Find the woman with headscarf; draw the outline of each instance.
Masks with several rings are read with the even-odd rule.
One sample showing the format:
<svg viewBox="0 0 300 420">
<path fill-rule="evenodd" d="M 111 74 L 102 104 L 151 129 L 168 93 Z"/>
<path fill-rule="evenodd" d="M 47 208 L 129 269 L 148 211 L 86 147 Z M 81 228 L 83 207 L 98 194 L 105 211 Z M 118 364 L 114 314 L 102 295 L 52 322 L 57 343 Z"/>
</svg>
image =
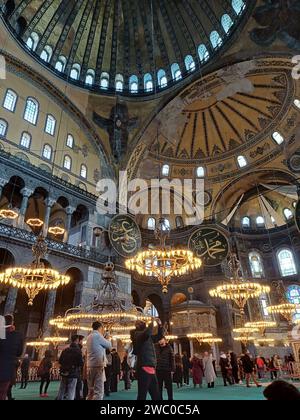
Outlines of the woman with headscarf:
<svg viewBox="0 0 300 420">
<path fill-rule="evenodd" d="M 201 359 L 199 355 L 197 354 L 195 354 L 191 360 L 192 366 L 192 375 L 195 389 L 198 384 L 200 388 L 201 386 L 202 388 L 203 374 L 203 364 Z"/>
<path fill-rule="evenodd" d="M 207 352 L 204 353 L 203 362 L 203 368 L 206 381 L 208 385 L 208 388 L 214 388 L 214 384 L 216 377 L 214 368 L 213 363 L 213 356 Z"/>
</svg>

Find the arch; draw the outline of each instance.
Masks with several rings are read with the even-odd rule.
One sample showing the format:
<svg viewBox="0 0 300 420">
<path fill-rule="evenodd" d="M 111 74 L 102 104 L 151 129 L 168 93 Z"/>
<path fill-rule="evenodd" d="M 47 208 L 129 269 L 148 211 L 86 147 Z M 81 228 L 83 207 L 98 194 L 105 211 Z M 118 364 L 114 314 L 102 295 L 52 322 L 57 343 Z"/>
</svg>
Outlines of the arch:
<svg viewBox="0 0 300 420">
<path fill-rule="evenodd" d="M 27 27 L 27 20 L 22 16 L 21 16 L 17 19 L 16 24 L 16 32 L 19 37 L 22 37 Z"/>
<path fill-rule="evenodd" d="M 250 217 L 246 216 L 245 215 L 242 219 L 242 227 L 245 228 L 250 228 L 251 226 L 251 221 Z"/>
<path fill-rule="evenodd" d="M 156 294 L 149 294 L 146 298 L 156 309 L 158 313 L 160 319 L 164 322 L 164 316 L 163 305 L 162 300 L 160 296 Z"/>
<path fill-rule="evenodd" d="M 26 154 L 21 152 L 17 152 L 15 155 L 15 157 L 23 161 L 30 163 L 30 159 L 29 158 Z"/>
<path fill-rule="evenodd" d="M 115 78 L 115 87 L 116 91 L 121 92 L 123 91 L 124 85 L 124 79 L 123 75 L 119 74 L 117 74 Z"/>
<path fill-rule="evenodd" d="M 8 126 L 8 125 L 7 121 L 1 118 L 0 119 L 0 137 L 6 137 Z"/>
<path fill-rule="evenodd" d="M 16 92 L 11 89 L 7 89 L 4 99 L 3 103 L 3 107 L 7 110 L 13 112 L 14 112 L 16 107 L 18 96 Z"/>
<path fill-rule="evenodd" d="M 45 132 L 50 135 L 54 137 L 56 125 L 56 120 L 54 116 L 50 114 L 48 114 L 46 118 L 45 128 Z"/>
<path fill-rule="evenodd" d="M 49 144 L 45 144 L 43 148 L 42 156 L 44 159 L 51 160 L 52 158 L 52 148 Z"/>
<path fill-rule="evenodd" d="M 168 84 L 167 75 L 166 77 L 166 73 L 163 69 L 159 69 L 157 74 L 158 86 L 161 88 L 163 88 L 167 86 Z"/>
<path fill-rule="evenodd" d="M 53 173 L 52 172 L 52 169 L 47 165 L 42 163 L 42 164 L 39 165 L 39 168 L 45 172 L 49 174 Z"/>
<path fill-rule="evenodd" d="M 72 228 L 78 225 L 78 224 L 88 220 L 89 214 L 87 207 L 81 204 L 79 205 L 78 205 L 75 211 L 76 212 L 73 212 L 71 220 L 71 226 Z"/>
<path fill-rule="evenodd" d="M 55 69 L 60 72 L 63 72 L 65 68 L 67 61 L 67 60 L 65 56 L 59 56 L 58 60 L 55 65 Z"/>
<path fill-rule="evenodd" d="M 109 73 L 105 72 L 102 72 L 100 78 L 100 88 L 107 90 L 109 86 Z"/>
<path fill-rule="evenodd" d="M 153 79 L 151 74 L 150 73 L 146 73 L 144 76 L 144 88 L 145 92 L 149 92 L 153 91 Z"/>
<path fill-rule="evenodd" d="M 192 56 L 191 55 L 187 55 L 185 58 L 185 66 L 187 71 L 191 72 L 195 70 L 196 69 L 196 65 L 194 60 Z"/>
<path fill-rule="evenodd" d="M 232 7 L 236 14 L 238 15 L 245 9 L 246 5 L 243 0 L 232 0 Z"/>
<path fill-rule="evenodd" d="M 263 216 L 257 216 L 256 219 L 256 223 L 257 227 L 264 227 L 265 225 L 265 220 Z"/>
<path fill-rule="evenodd" d="M 23 132 L 20 139 L 20 146 L 26 149 L 30 149 L 32 137 L 30 133 L 26 132 Z"/>
<path fill-rule="evenodd" d="M 221 23 L 223 28 L 226 33 L 230 33 L 229 32 L 231 28 L 234 24 L 233 20 L 231 18 L 228 14 L 224 14 L 221 19 Z"/>
<path fill-rule="evenodd" d="M 148 218 L 147 224 L 147 228 L 150 230 L 155 230 L 156 225 L 156 221 L 154 217 L 149 217 L 151 218 Z"/>
<path fill-rule="evenodd" d="M 205 44 L 200 44 L 198 48 L 198 52 L 199 58 L 201 63 L 203 63 L 209 60 L 210 56 L 209 52 Z"/>
<path fill-rule="evenodd" d="M 138 77 L 135 75 L 131 75 L 129 79 L 129 89 L 130 93 L 138 93 Z"/>
<path fill-rule="evenodd" d="M 32 32 L 30 36 L 28 38 L 26 43 L 27 47 L 33 51 L 35 51 L 37 47 L 39 41 L 39 37 L 37 33 L 36 32 Z"/>
<path fill-rule="evenodd" d="M 57 204 L 58 204 L 63 208 L 65 208 L 69 206 L 69 202 L 68 198 L 67 198 L 64 196 L 60 196 L 57 200 Z"/>
<path fill-rule="evenodd" d="M 211 32 L 210 37 L 210 41 L 211 43 L 213 48 L 216 49 L 220 47 L 223 43 L 223 41 L 219 33 L 215 30 Z"/>
<path fill-rule="evenodd" d="M 71 171 L 72 165 L 72 160 L 70 156 L 69 155 L 65 155 L 64 158 L 63 164 L 63 168 L 69 171 Z"/>
<path fill-rule="evenodd" d="M 53 51 L 52 47 L 48 45 L 46 45 L 40 55 L 40 58 L 46 62 L 47 63 L 49 63 L 51 59 Z"/>
<path fill-rule="evenodd" d="M 95 71 L 93 69 L 89 69 L 86 74 L 85 80 L 85 84 L 88 85 L 92 86 L 94 84 L 95 76 Z"/>
<path fill-rule="evenodd" d="M 38 101 L 34 98 L 32 97 L 28 97 L 26 101 L 26 102 L 23 119 L 34 125 L 36 125 L 39 113 L 39 105 Z"/>
<path fill-rule="evenodd" d="M 72 134 L 69 133 L 67 136 L 66 143 L 67 147 L 71 148 L 72 150 L 74 146 L 74 136 L 73 138 Z"/>
<path fill-rule="evenodd" d="M 182 74 L 179 66 L 178 63 L 173 63 L 171 66 L 171 71 L 173 80 L 178 81 L 181 79 L 182 79 Z"/>
<path fill-rule="evenodd" d="M 138 307 L 141 307 L 141 302 L 138 292 L 134 290 L 131 291 L 133 292 L 131 292 L 133 304 Z"/>
<path fill-rule="evenodd" d="M 161 173 L 163 174 L 161 175 L 168 177 L 170 174 L 170 166 L 168 164 L 164 164 L 162 167 Z"/>
<path fill-rule="evenodd" d="M 277 252 L 277 259 L 280 272 L 281 276 L 284 277 L 295 275 L 297 274 L 297 270 L 293 253 L 290 249 L 286 248 L 282 249 Z"/>
<path fill-rule="evenodd" d="M 74 63 L 72 67 L 70 73 L 70 78 L 74 80 L 79 80 L 80 75 L 81 67 L 78 63 Z"/>
</svg>

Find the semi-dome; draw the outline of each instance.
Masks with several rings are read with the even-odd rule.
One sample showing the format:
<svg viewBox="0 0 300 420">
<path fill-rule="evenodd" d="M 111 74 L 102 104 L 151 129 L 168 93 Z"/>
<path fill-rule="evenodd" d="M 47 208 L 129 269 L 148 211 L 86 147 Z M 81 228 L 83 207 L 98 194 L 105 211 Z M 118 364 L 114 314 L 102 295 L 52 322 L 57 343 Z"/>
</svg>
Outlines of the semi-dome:
<svg viewBox="0 0 300 420">
<path fill-rule="evenodd" d="M 256 4 L 242 0 L 218 0 L 213 2 L 209 0 L 132 0 L 128 1 L 114 0 L 62 0 L 49 0 L 45 1 L 29 0 L 8 0 L 3 7 L 2 15 L 14 33 L 31 54 L 61 76 L 84 87 L 106 93 L 117 91 L 121 94 L 138 94 L 153 93 L 160 89 L 168 88 L 193 72 L 203 68 L 208 63 L 222 50 L 246 16 L 248 10 Z"/>
</svg>

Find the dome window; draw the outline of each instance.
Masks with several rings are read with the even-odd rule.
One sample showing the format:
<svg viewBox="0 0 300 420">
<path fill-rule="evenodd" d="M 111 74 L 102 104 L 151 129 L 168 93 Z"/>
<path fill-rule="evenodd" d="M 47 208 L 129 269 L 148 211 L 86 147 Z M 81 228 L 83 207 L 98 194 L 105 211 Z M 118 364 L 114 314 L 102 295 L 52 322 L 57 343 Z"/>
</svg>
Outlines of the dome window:
<svg viewBox="0 0 300 420">
<path fill-rule="evenodd" d="M 162 88 L 166 87 L 168 83 L 166 75 L 166 72 L 162 69 L 161 68 L 158 72 L 157 76 L 158 82 L 159 87 Z"/>
<path fill-rule="evenodd" d="M 250 228 L 251 226 L 251 222 L 249 217 L 247 216 L 246 216 L 242 218 L 242 227 L 245 228 Z"/>
<path fill-rule="evenodd" d="M 263 217 L 262 216 L 258 216 L 256 219 L 256 223 L 257 227 L 264 227 L 265 225 L 265 221 Z"/>
<path fill-rule="evenodd" d="M 170 166 L 166 164 L 162 166 L 162 170 L 161 172 L 163 176 L 168 177 L 170 173 Z"/>
<path fill-rule="evenodd" d="M 242 156 L 238 156 L 237 161 L 239 167 L 242 168 L 246 167 L 248 163 L 247 162 L 246 158 L 245 157 L 241 155 Z"/>
<path fill-rule="evenodd" d="M 101 75 L 100 80 L 100 85 L 101 89 L 103 89 L 107 90 L 109 86 L 109 74 L 107 72 L 103 72 Z"/>
<path fill-rule="evenodd" d="M 5 137 L 7 132 L 8 125 L 6 121 L 2 119 L 0 119 L 0 137 Z"/>
<path fill-rule="evenodd" d="M 239 15 L 244 10 L 246 6 L 243 0 L 232 0 L 232 7 L 237 15 Z"/>
<path fill-rule="evenodd" d="M 272 135 L 273 140 L 279 145 L 281 145 L 284 141 L 284 137 L 278 132 L 274 132 Z"/>
<path fill-rule="evenodd" d="M 66 57 L 62 56 L 61 55 L 55 65 L 55 69 L 60 72 L 63 72 L 65 68 L 66 64 Z"/>
<path fill-rule="evenodd" d="M 221 19 L 221 23 L 223 28 L 227 35 L 229 32 L 234 23 L 230 16 L 228 14 L 224 14 Z"/>
<path fill-rule="evenodd" d="M 218 32 L 216 31 L 212 31 L 210 35 L 210 40 L 213 47 L 215 49 L 219 48 L 222 45 L 223 41 Z"/>
<path fill-rule="evenodd" d="M 85 80 L 85 84 L 91 86 L 94 84 L 95 77 L 95 73 L 93 69 L 89 69 L 87 72 Z"/>
<path fill-rule="evenodd" d="M 49 63 L 51 59 L 53 50 L 52 49 L 48 44 L 43 50 L 40 56 L 41 59 L 46 62 Z"/>
<path fill-rule="evenodd" d="M 51 135 L 54 136 L 55 132 L 56 125 L 56 121 L 55 117 L 49 114 L 48 113 L 46 120 L 45 131 L 46 133 Z"/>
<path fill-rule="evenodd" d="M 283 213 L 285 217 L 285 218 L 287 221 L 292 219 L 293 217 L 293 213 L 289 208 L 285 208 L 283 211 Z"/>
<path fill-rule="evenodd" d="M 64 162 L 63 165 L 64 169 L 65 169 L 70 171 L 71 169 L 72 164 L 72 160 L 70 156 L 66 155 L 64 158 Z"/>
<path fill-rule="evenodd" d="M 147 226 L 149 230 L 155 230 L 156 225 L 156 221 L 155 218 L 151 217 L 150 217 L 147 222 Z"/>
<path fill-rule="evenodd" d="M 283 249 L 277 253 L 277 258 L 280 271 L 282 277 L 285 277 L 298 274 L 297 273 L 297 271 L 294 256 L 290 249 Z"/>
<path fill-rule="evenodd" d="M 196 173 L 197 177 L 200 178 L 204 178 L 205 174 L 205 170 L 204 167 L 201 166 L 197 168 Z"/>
<path fill-rule="evenodd" d="M 202 63 L 206 62 L 209 58 L 210 56 L 208 51 L 205 45 L 204 44 L 200 44 L 198 48 L 198 53 L 201 64 Z"/>
<path fill-rule="evenodd" d="M 72 67 L 70 74 L 70 78 L 72 78 L 74 80 L 79 80 L 80 73 L 80 69 L 81 69 L 79 64 L 74 64 Z"/>
<path fill-rule="evenodd" d="M 149 92 L 153 91 L 153 82 L 152 75 L 150 73 L 146 73 L 148 74 L 145 74 L 144 79 L 144 88 L 145 92 Z"/>
<path fill-rule="evenodd" d="M 191 55 L 187 55 L 189 56 L 186 56 L 185 61 L 185 65 L 186 69 L 188 72 L 192 72 L 196 69 L 195 62 L 192 56 Z"/>
<path fill-rule="evenodd" d="M 39 41 L 39 37 L 34 31 L 28 38 L 26 42 L 27 47 L 31 50 L 34 51 L 35 51 Z"/>
<path fill-rule="evenodd" d="M 115 83 L 115 87 L 116 91 L 121 92 L 123 91 L 124 85 L 124 79 L 122 75 L 121 74 L 117 74 L 116 76 Z"/>
<path fill-rule="evenodd" d="M 34 125 L 36 125 L 38 117 L 39 111 L 39 105 L 36 99 L 32 98 L 27 98 L 26 103 L 24 114 L 24 120 L 25 120 Z"/>
<path fill-rule="evenodd" d="M 182 74 L 179 66 L 178 63 L 173 63 L 171 67 L 171 69 L 173 80 L 177 81 L 181 79 L 182 78 Z"/>
<path fill-rule="evenodd" d="M 136 75 L 132 75 L 129 80 L 129 87 L 130 93 L 138 93 L 138 77 Z"/>
<path fill-rule="evenodd" d="M 299 109 L 300 109 L 300 100 L 299 99 L 295 99 L 294 101 L 294 105 Z"/>
</svg>

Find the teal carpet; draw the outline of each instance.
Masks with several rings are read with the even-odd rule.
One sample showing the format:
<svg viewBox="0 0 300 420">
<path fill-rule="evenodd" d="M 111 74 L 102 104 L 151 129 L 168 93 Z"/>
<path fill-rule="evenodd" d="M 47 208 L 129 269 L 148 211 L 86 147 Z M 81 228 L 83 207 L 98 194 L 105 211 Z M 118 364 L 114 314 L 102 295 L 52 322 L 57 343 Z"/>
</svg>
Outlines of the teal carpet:
<svg viewBox="0 0 300 420">
<path fill-rule="evenodd" d="M 263 400 L 263 390 L 270 382 L 266 382 L 262 383 L 262 387 L 258 388 L 253 385 L 250 389 L 243 385 L 236 385 L 224 387 L 220 379 L 218 379 L 214 389 L 208 389 L 206 385 L 203 384 L 203 388 L 194 389 L 193 386 L 177 389 L 176 385 L 174 385 L 174 399 L 177 400 L 244 400 Z M 48 392 L 49 396 L 48 398 L 39 398 L 39 383 L 29 383 L 26 390 L 19 389 L 19 385 L 12 390 L 13 396 L 16 400 L 54 400 L 57 394 L 59 384 L 57 381 L 50 384 Z M 111 394 L 111 396 L 105 399 L 114 401 L 121 400 L 136 400 L 137 391 L 136 388 L 136 383 L 134 383 L 130 391 L 123 391 L 124 387 L 123 382 L 119 382 L 119 392 Z M 299 382 L 294 384 L 300 386 Z M 164 398 L 167 398 L 165 394 Z"/>
</svg>

